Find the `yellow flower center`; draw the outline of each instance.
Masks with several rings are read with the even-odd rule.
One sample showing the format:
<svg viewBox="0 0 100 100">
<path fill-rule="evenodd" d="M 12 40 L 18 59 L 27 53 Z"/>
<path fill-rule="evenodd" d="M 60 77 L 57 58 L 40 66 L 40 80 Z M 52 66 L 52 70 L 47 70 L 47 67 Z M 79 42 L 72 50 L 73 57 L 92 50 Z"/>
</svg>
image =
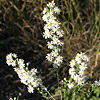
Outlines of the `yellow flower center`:
<svg viewBox="0 0 100 100">
<path fill-rule="evenodd" d="M 44 29 L 47 29 L 46 25 L 45 27 L 44 25 Z"/>
<path fill-rule="evenodd" d="M 27 78 L 28 77 L 31 75 L 27 74 Z"/>
<path fill-rule="evenodd" d="M 34 84 L 37 85 L 37 81 L 35 81 Z"/>
</svg>

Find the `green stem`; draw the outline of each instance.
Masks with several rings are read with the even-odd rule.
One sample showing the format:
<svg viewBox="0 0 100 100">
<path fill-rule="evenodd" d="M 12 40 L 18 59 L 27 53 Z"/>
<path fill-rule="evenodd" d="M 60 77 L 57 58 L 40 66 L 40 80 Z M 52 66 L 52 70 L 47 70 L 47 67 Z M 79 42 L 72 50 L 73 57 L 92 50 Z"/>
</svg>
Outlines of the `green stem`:
<svg viewBox="0 0 100 100">
<path fill-rule="evenodd" d="M 59 72 L 58 74 L 59 70 L 55 68 L 53 69 L 56 71 L 58 84 L 58 90 L 60 91 L 61 99 L 62 100 L 62 89 L 60 89 L 59 82 L 60 78 L 59 80 Z"/>
<path fill-rule="evenodd" d="M 55 98 L 51 95 L 49 91 L 46 90 L 46 91 L 53 100 L 55 100 Z"/>
</svg>

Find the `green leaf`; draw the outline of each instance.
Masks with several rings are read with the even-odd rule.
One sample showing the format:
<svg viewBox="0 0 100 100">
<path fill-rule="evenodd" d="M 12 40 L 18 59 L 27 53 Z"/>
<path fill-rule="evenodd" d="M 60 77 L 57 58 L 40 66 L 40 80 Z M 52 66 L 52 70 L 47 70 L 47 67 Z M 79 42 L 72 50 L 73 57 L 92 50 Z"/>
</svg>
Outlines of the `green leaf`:
<svg viewBox="0 0 100 100">
<path fill-rule="evenodd" d="M 96 95 L 96 97 L 99 97 L 99 92 L 97 92 Z"/>
</svg>

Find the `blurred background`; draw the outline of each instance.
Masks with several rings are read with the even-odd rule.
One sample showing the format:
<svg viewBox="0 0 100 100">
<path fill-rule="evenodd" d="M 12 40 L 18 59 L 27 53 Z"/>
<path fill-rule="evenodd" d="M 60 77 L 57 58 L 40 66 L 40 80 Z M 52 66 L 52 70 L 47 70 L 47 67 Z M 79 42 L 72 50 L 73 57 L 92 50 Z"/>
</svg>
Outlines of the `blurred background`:
<svg viewBox="0 0 100 100">
<path fill-rule="evenodd" d="M 47 3 L 51 1 L 52 0 L 0 0 L 0 100 L 7 100 L 11 97 L 19 97 L 20 100 L 44 100 L 41 96 L 36 90 L 34 94 L 29 94 L 27 90 L 27 87 L 21 83 L 16 73 L 11 66 L 7 66 L 6 61 L 6 55 L 10 53 L 10 52 L 15 53 L 17 54 L 19 58 L 24 59 L 26 63 L 30 61 L 30 69 L 33 68 L 37 68 L 38 72 L 38 76 L 42 79 L 45 86 L 49 89 L 52 94 L 54 94 L 55 90 L 57 87 L 57 83 L 56 74 L 52 67 L 51 63 L 47 61 L 45 57 L 48 52 L 50 52 L 46 45 L 47 40 L 44 39 L 42 35 L 44 30 L 43 29 L 44 23 L 42 19 L 42 12 Z M 61 53 L 64 58 L 64 60 L 62 64 L 59 69 L 60 81 L 65 77 L 68 79 L 69 77 L 68 73 L 69 65 L 69 61 L 75 57 L 77 53 L 83 52 L 87 54 L 91 59 L 88 65 L 88 69 L 86 73 L 90 78 L 91 81 L 94 81 L 94 79 L 99 79 L 100 73 L 100 40 L 100 0 L 54 0 L 57 6 L 61 9 L 61 13 L 58 15 L 56 15 L 57 19 L 61 22 L 61 29 L 64 30 L 64 36 L 63 38 L 64 42 L 64 46 L 62 47 L 62 51 Z"/>
</svg>

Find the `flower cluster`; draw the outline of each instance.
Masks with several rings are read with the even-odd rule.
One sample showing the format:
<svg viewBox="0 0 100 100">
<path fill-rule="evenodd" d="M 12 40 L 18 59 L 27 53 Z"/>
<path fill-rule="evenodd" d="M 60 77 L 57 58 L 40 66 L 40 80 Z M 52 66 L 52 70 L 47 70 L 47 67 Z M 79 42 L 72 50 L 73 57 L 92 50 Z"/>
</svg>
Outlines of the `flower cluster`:
<svg viewBox="0 0 100 100">
<path fill-rule="evenodd" d="M 42 87 L 42 83 L 41 79 L 37 77 L 36 72 L 37 74 L 37 69 L 34 68 L 29 71 L 28 69 L 28 65 L 29 65 L 27 62 L 26 66 L 23 59 L 18 59 L 16 54 L 15 53 L 11 53 L 7 55 L 6 58 L 6 62 L 8 65 L 9 67 L 11 65 L 18 75 L 21 81 L 21 83 L 22 83 L 28 86 L 28 91 L 29 93 L 33 93 L 35 88 L 40 87 L 38 86 Z"/>
<path fill-rule="evenodd" d="M 43 13 L 43 18 L 42 16 L 43 20 L 47 23 L 44 25 L 44 29 L 43 36 L 45 39 L 49 39 L 50 41 L 47 42 L 47 44 L 48 48 L 52 50 L 50 54 L 49 52 L 46 57 L 48 61 L 49 61 L 53 62 L 53 66 L 55 67 L 60 66 L 61 62 L 62 64 L 63 57 L 58 54 L 62 51 L 61 50 L 60 48 L 63 44 L 64 43 L 60 40 L 58 39 L 62 37 L 63 37 L 64 31 L 60 29 L 60 24 L 62 23 L 59 23 L 59 22 L 54 15 L 55 14 L 57 13 L 58 14 L 60 13 L 60 9 L 57 7 L 55 5 L 54 1 L 48 3 L 46 8 L 44 8 Z"/>
<path fill-rule="evenodd" d="M 86 82 L 86 80 L 88 77 L 84 75 L 85 71 L 87 67 L 87 64 L 86 64 L 89 60 L 88 56 L 81 52 L 80 54 L 78 53 L 75 58 L 75 59 L 70 61 L 70 66 L 71 68 L 69 70 L 69 74 L 71 75 L 71 79 L 75 81 L 75 83 L 78 83 L 76 84 L 81 85 Z M 70 83 L 69 81 L 68 86 L 69 88 L 72 87 L 74 83 Z"/>
</svg>

